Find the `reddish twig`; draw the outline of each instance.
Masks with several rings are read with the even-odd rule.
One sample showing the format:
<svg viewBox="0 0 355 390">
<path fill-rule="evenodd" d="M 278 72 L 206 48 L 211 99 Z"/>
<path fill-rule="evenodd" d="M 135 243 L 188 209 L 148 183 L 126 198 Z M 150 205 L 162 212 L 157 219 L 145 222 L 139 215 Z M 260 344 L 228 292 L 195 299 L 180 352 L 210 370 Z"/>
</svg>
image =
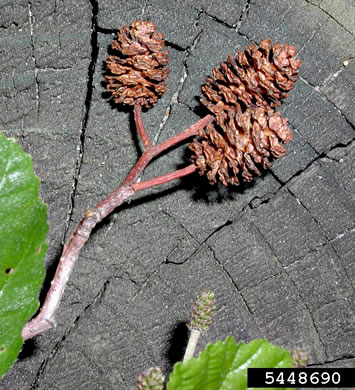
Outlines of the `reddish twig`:
<svg viewBox="0 0 355 390">
<path fill-rule="evenodd" d="M 149 140 L 149 145 L 145 143 L 146 148 L 135 166 L 121 185 L 94 208 L 87 211 L 84 217 L 74 230 L 69 240 L 65 245 L 54 277 L 47 295 L 38 315 L 26 324 L 22 332 L 24 340 L 31 338 L 52 328 L 56 325 L 54 316 L 63 295 L 65 287 L 73 268 L 83 246 L 89 238 L 93 228 L 116 208 L 124 202 L 133 197 L 137 192 L 154 186 L 163 184 L 170 181 L 187 175 L 193 173 L 196 169 L 194 165 L 190 165 L 185 168 L 142 182 L 136 183 L 137 179 L 151 160 L 169 148 L 190 137 L 198 134 L 198 130 L 203 128 L 209 124 L 214 118 L 210 115 L 208 115 L 184 131 L 162 143 L 153 147 Z M 141 135 L 143 143 L 145 131 Z M 142 125 L 141 130 L 145 128 Z"/>
<path fill-rule="evenodd" d="M 147 189 L 154 186 L 160 185 L 185 176 L 190 174 L 196 171 L 197 167 L 193 164 L 190 165 L 182 169 L 177 170 L 161 176 L 159 176 L 149 180 L 137 183 L 132 184 L 132 188 L 136 191 Z"/>
<path fill-rule="evenodd" d="M 145 129 L 142 118 L 142 109 L 141 105 L 135 103 L 134 108 L 134 117 L 136 125 L 137 130 L 142 140 L 143 144 L 146 148 L 152 146 L 151 142 L 145 130 Z"/>
<path fill-rule="evenodd" d="M 109 210 L 115 208 L 134 195 L 136 191 L 129 186 L 125 185 L 121 185 L 117 190 L 108 197 L 95 208 L 87 211 L 84 217 L 74 230 L 69 241 L 65 244 L 61 258 L 60 258 L 56 272 L 39 314 L 29 322 L 25 326 L 22 331 L 22 335 L 24 340 L 31 338 L 56 326 L 54 315 L 59 305 L 64 292 L 65 287 L 76 261 L 83 246 L 90 236 L 91 232 L 98 222 L 100 222 L 109 212 Z"/>
</svg>

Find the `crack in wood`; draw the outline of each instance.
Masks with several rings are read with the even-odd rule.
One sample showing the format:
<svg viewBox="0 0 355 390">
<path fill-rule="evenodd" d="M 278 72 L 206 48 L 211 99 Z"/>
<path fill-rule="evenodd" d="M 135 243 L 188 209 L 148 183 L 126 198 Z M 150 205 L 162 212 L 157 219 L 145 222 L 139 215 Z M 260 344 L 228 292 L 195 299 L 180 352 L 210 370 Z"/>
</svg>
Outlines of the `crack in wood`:
<svg viewBox="0 0 355 390">
<path fill-rule="evenodd" d="M 36 117 L 38 122 L 39 117 L 40 107 L 40 94 L 38 76 L 38 72 L 37 61 L 35 52 L 34 37 L 34 16 L 32 10 L 32 5 L 31 1 L 28 0 L 28 16 L 30 31 L 30 39 L 32 55 L 31 55 L 34 66 L 34 72 L 36 87 Z"/>
<path fill-rule="evenodd" d="M 321 346 L 322 344 L 324 355 L 328 358 L 326 347 L 323 342 L 320 335 L 317 325 L 316 325 L 310 308 L 302 298 L 302 295 L 299 290 L 297 285 L 294 281 L 290 276 L 288 272 L 286 267 L 282 264 L 270 243 L 269 243 L 267 239 L 258 227 L 259 226 L 255 225 L 255 228 L 264 239 L 265 243 L 268 245 L 269 249 L 274 256 L 277 261 L 284 271 L 285 274 L 290 282 L 294 287 L 294 291 L 298 293 L 297 294 L 299 298 L 302 305 L 303 305 L 307 312 L 311 321 L 313 327 L 317 336 L 318 341 Z"/>
<path fill-rule="evenodd" d="M 321 0 L 319 4 L 317 5 L 308 0 L 304 0 L 306 1 L 306 3 L 310 4 L 315 7 L 319 9 L 327 15 L 333 20 L 341 27 L 347 32 L 353 36 L 355 35 L 342 24 L 331 14 L 323 8 L 322 9 L 321 4 L 322 0 Z"/>
<path fill-rule="evenodd" d="M 254 318 L 253 316 L 253 312 L 247 302 L 243 294 L 242 293 L 242 289 L 239 288 L 236 282 L 226 268 L 218 258 L 214 251 L 212 247 L 207 244 L 206 243 L 207 246 L 210 250 L 215 260 L 216 261 L 223 272 L 227 277 L 227 278 L 231 283 L 234 287 L 235 291 L 238 293 L 242 300 L 249 314 Z"/>
</svg>

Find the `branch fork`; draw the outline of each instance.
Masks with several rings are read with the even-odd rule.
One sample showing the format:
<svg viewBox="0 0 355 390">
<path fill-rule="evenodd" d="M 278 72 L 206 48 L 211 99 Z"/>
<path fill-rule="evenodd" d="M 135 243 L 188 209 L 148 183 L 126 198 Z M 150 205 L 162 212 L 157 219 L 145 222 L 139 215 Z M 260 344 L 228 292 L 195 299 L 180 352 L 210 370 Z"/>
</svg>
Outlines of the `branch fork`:
<svg viewBox="0 0 355 390">
<path fill-rule="evenodd" d="M 156 157 L 166 150 L 183 141 L 192 136 L 198 135 L 198 131 L 204 128 L 214 120 L 213 115 L 208 115 L 180 133 L 157 145 L 152 145 L 144 127 L 142 116 L 142 110 L 140 105 L 134 104 L 134 117 L 138 133 L 143 143 L 145 149 L 142 155 L 124 181 L 109 195 L 95 207 L 87 210 L 82 220 L 75 228 L 70 238 L 64 246 L 62 254 L 58 264 L 56 272 L 47 295 L 38 315 L 26 324 L 22 331 L 22 336 L 25 341 L 55 327 L 56 326 L 55 313 L 58 308 L 64 292 L 67 283 L 81 250 L 89 238 L 94 227 L 114 210 L 123 203 L 134 196 L 137 192 L 148 188 L 166 183 L 190 174 L 196 171 L 196 166 L 192 164 L 186 167 L 139 183 L 138 179 L 152 159 Z"/>
</svg>

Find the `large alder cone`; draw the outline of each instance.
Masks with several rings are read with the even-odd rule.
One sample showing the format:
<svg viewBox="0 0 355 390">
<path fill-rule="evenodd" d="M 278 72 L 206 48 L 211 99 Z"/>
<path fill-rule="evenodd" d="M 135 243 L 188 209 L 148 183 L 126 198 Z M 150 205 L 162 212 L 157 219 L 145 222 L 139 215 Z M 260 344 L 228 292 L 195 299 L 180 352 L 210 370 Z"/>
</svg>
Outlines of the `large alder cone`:
<svg viewBox="0 0 355 390">
<path fill-rule="evenodd" d="M 273 158 L 279 158 L 285 154 L 286 150 L 281 143 L 289 143 L 293 138 L 292 133 L 287 124 L 287 120 L 274 110 L 289 93 L 298 77 L 298 72 L 302 62 L 296 58 L 296 49 L 292 45 L 276 43 L 272 45 L 270 40 L 263 40 L 259 46 L 251 45 L 247 47 L 244 52 L 239 51 L 234 59 L 230 54 L 225 62 L 221 63 L 219 68 L 213 68 L 213 77 L 208 77 L 205 84 L 201 87 L 204 96 L 201 101 L 215 117 L 215 121 L 199 133 L 199 137 L 194 139 L 189 147 L 194 153 L 192 159 L 202 175 L 206 174 L 211 183 L 221 182 L 225 185 L 231 184 L 239 185 L 241 181 L 248 182 L 252 181 L 255 175 L 260 175 L 262 171 L 269 168 Z"/>
<path fill-rule="evenodd" d="M 169 61 L 168 51 L 165 47 L 165 42 L 163 38 L 163 34 L 156 32 L 157 28 L 152 22 L 146 21 L 134 21 L 129 28 L 126 24 L 121 30 L 117 32 L 117 38 L 112 41 L 111 46 L 113 54 L 107 56 L 106 65 L 108 72 L 105 76 L 107 82 L 106 89 L 112 93 L 113 99 L 115 103 L 133 105 L 137 104 L 149 108 L 165 93 L 167 84 L 166 80 L 168 76 L 169 71 L 166 66 Z"/>
</svg>

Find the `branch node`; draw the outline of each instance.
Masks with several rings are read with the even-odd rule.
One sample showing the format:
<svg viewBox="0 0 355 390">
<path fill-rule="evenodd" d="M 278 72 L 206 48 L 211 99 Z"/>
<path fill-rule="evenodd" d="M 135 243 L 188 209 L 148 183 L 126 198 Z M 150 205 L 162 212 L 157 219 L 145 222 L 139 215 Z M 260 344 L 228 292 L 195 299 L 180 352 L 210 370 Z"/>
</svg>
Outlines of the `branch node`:
<svg viewBox="0 0 355 390">
<path fill-rule="evenodd" d="M 96 220 L 98 223 L 102 218 L 99 208 L 94 207 L 86 210 L 85 215 L 86 218 L 92 218 Z"/>
</svg>

